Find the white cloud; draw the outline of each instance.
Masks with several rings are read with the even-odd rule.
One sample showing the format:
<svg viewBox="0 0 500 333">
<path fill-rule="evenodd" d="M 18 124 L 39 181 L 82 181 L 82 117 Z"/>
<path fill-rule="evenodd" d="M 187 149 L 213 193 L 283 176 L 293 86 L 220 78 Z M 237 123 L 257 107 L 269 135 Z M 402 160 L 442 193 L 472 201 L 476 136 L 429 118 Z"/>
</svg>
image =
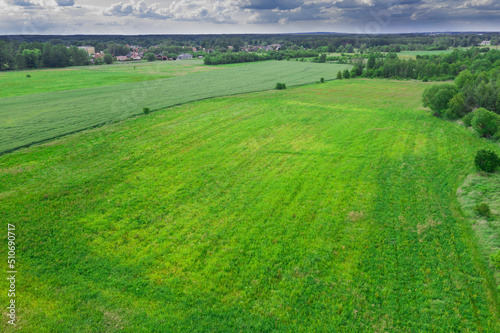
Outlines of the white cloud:
<svg viewBox="0 0 500 333">
<path fill-rule="evenodd" d="M 60 6 L 73 6 L 75 5 L 75 1 L 73 0 L 55 0 L 59 7 Z"/>
<path fill-rule="evenodd" d="M 179 1 L 174 1 L 169 7 L 169 12 L 173 15 L 173 19 L 175 20 L 202 21 L 218 23 L 235 23 L 233 16 L 238 9 L 233 5 L 231 1 L 211 1 L 189 0 L 181 0 Z"/>
<path fill-rule="evenodd" d="M 147 5 L 145 1 L 142 0 L 136 3 L 134 0 L 130 0 L 129 2 L 124 2 L 116 3 L 112 5 L 108 8 L 103 11 L 104 16 L 132 16 L 140 18 L 161 19 L 166 19 L 171 18 L 166 9 L 160 8 L 158 4 Z"/>
</svg>

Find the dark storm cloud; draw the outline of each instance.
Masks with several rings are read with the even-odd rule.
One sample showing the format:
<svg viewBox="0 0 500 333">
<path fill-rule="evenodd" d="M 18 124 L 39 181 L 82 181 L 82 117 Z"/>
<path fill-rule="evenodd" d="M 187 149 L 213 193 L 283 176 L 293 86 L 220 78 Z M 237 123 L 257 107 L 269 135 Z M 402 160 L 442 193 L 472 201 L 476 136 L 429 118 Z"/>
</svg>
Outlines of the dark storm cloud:
<svg viewBox="0 0 500 333">
<path fill-rule="evenodd" d="M 283 1 L 237 0 L 232 3 L 254 14 L 249 23 L 263 24 L 268 23 L 287 23 L 297 21 L 338 22 L 348 23 L 360 27 L 371 22 L 378 22 L 385 28 L 397 31 L 398 26 L 412 24 L 417 26 L 420 21 L 424 24 L 429 22 L 436 23 L 441 23 L 470 20 L 475 21 L 482 20 L 486 22 L 496 22 L 500 17 L 500 0 L 446 0 L 442 1 L 432 0 L 342 0 L 329 2 L 323 1 Z"/>
<path fill-rule="evenodd" d="M 76 3 L 75 2 L 74 0 L 56 0 L 56 1 L 59 7 L 60 6 L 72 6 Z"/>
</svg>

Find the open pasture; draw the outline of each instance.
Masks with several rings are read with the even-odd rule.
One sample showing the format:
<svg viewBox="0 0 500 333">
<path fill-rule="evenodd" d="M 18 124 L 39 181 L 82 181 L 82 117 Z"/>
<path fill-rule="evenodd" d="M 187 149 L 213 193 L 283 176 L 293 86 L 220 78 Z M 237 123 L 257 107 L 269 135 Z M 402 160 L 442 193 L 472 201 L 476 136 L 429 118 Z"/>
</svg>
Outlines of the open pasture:
<svg viewBox="0 0 500 333">
<path fill-rule="evenodd" d="M 497 296 L 469 224 L 461 218 L 454 191 L 473 169 L 472 160 L 478 147 L 500 150 L 459 125 L 432 117 L 419 100 L 426 83 L 355 79 L 199 101 L 71 135 L 0 157 L 0 208 L 3 224 L 15 223 L 19 237 L 18 327 L 27 331 L 152 332 L 498 332 Z M 0 293 L 1 304 L 7 303 L 7 293 Z M 1 279 L 0 288 L 7 290 L 7 280 Z"/>
<path fill-rule="evenodd" d="M 328 80 L 336 77 L 337 71 L 352 67 L 348 65 L 302 63 L 293 61 L 268 61 L 235 66 L 220 67 L 216 66 L 203 66 L 217 69 L 185 75 L 174 76 L 170 78 L 120 84 L 103 87 L 95 87 L 0 98 L 0 153 L 33 143 L 38 142 L 105 123 L 122 119 L 142 113 L 142 107 L 149 107 L 154 110 L 205 98 L 272 89 L 277 82 L 283 82 L 290 86 L 312 83 L 323 77 Z M 32 74 L 32 78 L 23 78 L 28 81 L 39 74 Z M 128 66 L 127 74 L 133 64 L 121 65 Z M 122 76 L 120 69 L 113 73 Z M 58 81 L 54 80 L 53 85 L 57 86 Z M 182 67 L 182 71 L 189 70 Z M 167 70 L 166 74 L 173 74 Z"/>
<path fill-rule="evenodd" d="M 418 55 L 422 56 L 427 55 L 439 55 L 443 54 L 452 53 L 454 49 L 450 49 L 446 50 L 426 51 L 404 51 L 397 53 L 396 53 L 399 58 L 404 59 L 416 59 L 417 54 Z"/>
<path fill-rule="evenodd" d="M 199 72 L 211 71 L 223 67 L 215 66 L 204 66 L 202 60 L 191 60 L 189 61 L 168 61 L 117 63 L 111 65 L 89 66 L 60 68 L 35 70 L 5 71 L 0 73 L 0 98 L 14 96 L 26 95 L 59 91 L 116 85 L 124 83 L 134 83 L 171 77 Z"/>
</svg>

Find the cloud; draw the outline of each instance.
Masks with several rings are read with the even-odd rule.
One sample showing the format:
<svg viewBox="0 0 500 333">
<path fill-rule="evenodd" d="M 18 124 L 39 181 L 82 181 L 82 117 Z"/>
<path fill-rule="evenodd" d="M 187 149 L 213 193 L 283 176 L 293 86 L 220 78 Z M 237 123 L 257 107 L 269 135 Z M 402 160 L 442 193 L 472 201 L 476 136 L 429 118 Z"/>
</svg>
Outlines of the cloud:
<svg viewBox="0 0 500 333">
<path fill-rule="evenodd" d="M 259 10 L 289 10 L 301 7 L 304 3 L 304 1 L 298 0 L 239 0 L 233 1 L 234 5 L 242 9 Z"/>
<path fill-rule="evenodd" d="M 124 2 L 116 3 L 112 5 L 108 8 L 103 11 L 103 15 L 108 16 L 133 16 L 138 18 L 161 19 L 167 19 L 171 17 L 164 8 L 160 8 L 156 3 L 148 6 L 145 1 L 142 0 L 136 3 L 134 0 L 130 0 L 129 2 Z"/>
<path fill-rule="evenodd" d="M 5 0 L 6 4 L 16 6 L 27 7 L 31 7 L 38 6 L 38 4 L 29 0 Z"/>
<path fill-rule="evenodd" d="M 237 8 L 233 5 L 232 1 L 227 0 L 225 1 L 211 1 L 189 0 L 182 0 L 178 1 L 175 1 L 170 5 L 168 10 L 172 15 L 174 20 L 183 21 L 200 21 L 216 23 L 237 23 L 233 17 L 237 10 Z"/>
<path fill-rule="evenodd" d="M 187 0 L 173 1 L 168 8 L 162 8 L 157 4 L 148 5 L 143 0 L 136 3 L 132 0 L 128 2 L 122 2 L 113 4 L 102 13 L 107 16 L 131 16 L 140 18 L 161 19 L 170 19 L 176 21 L 199 21 L 217 23 L 236 23 L 232 16 L 235 11 L 235 8 L 230 1 L 213 1 Z"/>
<path fill-rule="evenodd" d="M 75 3 L 75 1 L 73 0 L 55 0 L 59 7 L 60 6 L 73 6 Z"/>
</svg>

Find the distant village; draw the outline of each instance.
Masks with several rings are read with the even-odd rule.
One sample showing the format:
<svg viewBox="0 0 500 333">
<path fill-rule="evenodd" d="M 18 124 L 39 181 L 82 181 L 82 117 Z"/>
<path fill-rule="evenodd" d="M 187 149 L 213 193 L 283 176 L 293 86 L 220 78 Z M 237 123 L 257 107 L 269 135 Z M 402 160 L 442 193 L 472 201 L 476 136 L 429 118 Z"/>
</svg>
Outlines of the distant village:
<svg viewBox="0 0 500 333">
<path fill-rule="evenodd" d="M 130 53 L 114 57 L 116 60 L 121 62 L 126 61 L 142 61 L 142 60 L 148 52 L 148 50 L 139 46 L 129 45 L 125 45 L 131 49 Z M 237 52 L 240 51 L 244 52 L 275 51 L 281 50 L 281 44 L 272 44 L 264 46 L 248 45 L 243 47 L 239 50 L 235 50 L 233 46 L 228 46 L 227 51 Z M 169 57 L 161 52 L 155 55 L 155 59 L 162 61 L 185 60 L 193 59 L 194 58 L 193 54 L 186 52 L 179 54 L 176 58 Z M 104 51 L 96 52 L 95 47 L 91 46 L 79 46 L 78 48 L 86 51 L 92 58 L 92 63 L 99 59 L 103 59 L 105 54 Z M 214 53 L 216 49 L 191 47 L 192 53 L 198 53 L 202 52 L 207 54 Z M 197 59 L 203 59 L 204 55 L 198 55 Z M 159 46 L 156 45 L 151 48 L 153 50 Z"/>
</svg>

